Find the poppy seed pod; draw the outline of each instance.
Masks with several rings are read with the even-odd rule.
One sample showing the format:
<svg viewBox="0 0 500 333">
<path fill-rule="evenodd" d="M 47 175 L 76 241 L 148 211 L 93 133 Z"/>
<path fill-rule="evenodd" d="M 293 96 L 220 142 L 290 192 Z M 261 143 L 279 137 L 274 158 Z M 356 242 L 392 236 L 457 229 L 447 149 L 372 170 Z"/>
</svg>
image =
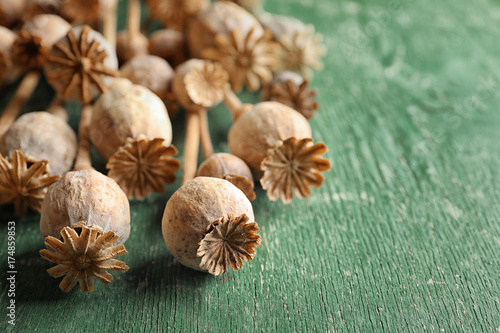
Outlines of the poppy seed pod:
<svg viewBox="0 0 500 333">
<path fill-rule="evenodd" d="M 256 18 L 246 10 L 234 3 L 230 2 L 216 2 L 211 6 L 199 13 L 196 19 L 190 20 L 187 27 L 187 35 L 188 47 L 191 55 L 196 58 L 202 57 L 202 51 L 214 46 L 214 39 L 217 34 L 228 34 L 234 29 L 238 29 L 242 36 L 245 36 L 254 28 L 252 38 L 257 39 L 264 35 L 264 30 Z"/>
<path fill-rule="evenodd" d="M 150 90 L 163 100 L 166 99 L 170 89 L 171 82 L 174 76 L 174 71 L 170 65 L 163 59 L 157 56 L 151 55 L 141 55 L 133 58 L 124 64 L 120 69 L 122 77 L 129 79 L 132 83 L 144 86 Z"/>
<path fill-rule="evenodd" d="M 312 134 L 311 129 L 305 117 L 293 109 L 283 104 L 276 102 L 263 102 L 256 105 L 250 110 L 243 113 L 238 117 L 229 131 L 228 140 L 229 148 L 230 152 L 245 161 L 252 170 L 256 178 L 260 178 L 262 174 L 261 169 L 261 163 L 264 159 L 269 149 L 276 147 L 281 142 L 291 137 L 299 139 L 310 138 Z"/>
<path fill-rule="evenodd" d="M 182 264 L 192 269 L 209 272 L 215 275 L 223 274 L 229 266 L 239 270 L 242 264 L 242 259 L 248 261 L 252 259 L 255 253 L 253 248 L 260 244 L 260 237 L 254 233 L 259 229 L 255 222 L 251 203 L 241 191 L 229 182 L 222 179 L 207 177 L 196 177 L 184 185 L 174 193 L 167 203 L 162 222 L 162 231 L 167 247 L 174 257 Z"/>
<path fill-rule="evenodd" d="M 106 160 L 125 144 L 128 138 L 137 138 L 140 134 L 145 135 L 148 139 L 159 138 L 164 139 L 166 145 L 170 144 L 172 137 L 172 127 L 164 104 L 159 97 L 146 88 L 139 85 L 135 85 L 126 79 L 115 79 L 108 92 L 102 94 L 95 104 L 93 109 L 90 136 L 92 143 L 100 154 Z"/>
<path fill-rule="evenodd" d="M 122 244 L 128 239 L 130 232 L 130 220 L 129 203 L 125 194 L 114 180 L 94 170 L 82 170 L 67 173 L 49 188 L 42 205 L 40 225 L 42 237 L 52 236 L 58 238 L 63 227 L 71 227 L 82 221 L 86 221 L 85 225 L 89 226 L 94 225 L 99 226 L 104 232 L 113 231 L 120 237 L 118 244 Z"/>
<path fill-rule="evenodd" d="M 128 238 L 130 233 L 130 219 L 129 204 L 125 194 L 114 180 L 92 169 L 87 170 L 68 172 L 50 188 L 42 204 L 40 227 L 47 248 L 40 251 L 41 257 L 57 264 L 46 271 L 55 278 L 64 276 L 59 286 L 62 291 L 69 292 L 78 282 L 82 292 L 94 291 L 94 278 L 107 285 L 114 277 L 107 271 L 116 271 L 123 272 L 130 269 L 125 263 L 114 258 L 128 253 L 123 244 Z"/>
<path fill-rule="evenodd" d="M 24 155 L 28 162 L 34 163 L 35 161 L 48 160 L 48 170 L 51 175 L 60 175 L 70 170 L 73 164 L 76 155 L 77 145 L 76 135 L 71 127 L 62 119 L 47 112 L 31 112 L 23 115 L 16 120 L 0 141 L 0 153 L 5 156 L 11 156 L 15 150 L 20 150 Z"/>
<path fill-rule="evenodd" d="M 254 190 L 253 192 L 254 185 L 252 173 L 247 164 L 241 159 L 234 155 L 226 153 L 216 153 L 211 155 L 203 161 L 199 167 L 196 176 L 214 177 L 227 180 L 240 189 L 246 195 L 249 200 L 254 200 L 256 196 Z"/>
</svg>

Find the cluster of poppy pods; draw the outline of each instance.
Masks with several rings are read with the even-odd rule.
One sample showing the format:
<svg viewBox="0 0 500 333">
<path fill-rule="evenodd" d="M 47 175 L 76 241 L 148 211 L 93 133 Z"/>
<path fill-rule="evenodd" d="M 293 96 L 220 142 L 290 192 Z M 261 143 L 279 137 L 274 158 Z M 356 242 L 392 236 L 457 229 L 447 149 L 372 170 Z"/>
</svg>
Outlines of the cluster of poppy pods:
<svg viewBox="0 0 500 333">
<path fill-rule="evenodd" d="M 117 0 L 3 0 L 0 4 L 0 88 L 12 84 L 22 76 L 18 89 L 0 116 L 0 204 L 13 204 L 16 215 L 21 216 L 30 208 L 40 213 L 40 229 L 47 248 L 40 251 L 42 257 L 57 264 L 47 271 L 54 277 L 63 277 L 59 287 L 66 293 L 79 283 L 82 292 L 93 291 L 94 278 L 106 284 L 114 278 L 108 271 L 127 271 L 129 266 L 115 258 L 127 253 L 124 244 L 130 235 L 130 199 L 142 199 L 152 193 L 163 192 L 166 184 L 173 184 L 182 165 L 182 185 L 167 202 L 162 222 L 162 232 L 169 251 L 182 265 L 216 275 L 223 274 L 231 267 L 236 270 L 255 257 L 255 249 L 261 242 L 251 203 L 255 198 L 254 184 L 258 181 L 271 201 L 281 199 L 286 205 L 295 197 L 309 198 L 311 186 L 319 188 L 331 163 L 321 156 L 328 150 L 324 143 L 313 143 L 311 127 L 308 122 L 318 108 L 314 91 L 307 85 L 311 70 L 320 69 L 324 48 L 314 28 L 294 18 L 265 13 L 259 1 L 146 0 L 149 18 L 145 25 L 156 19 L 164 26 L 148 36 L 141 30 L 141 4 L 139 0 L 128 0 L 127 29 L 116 32 Z M 208 111 L 223 102 L 232 115 L 233 123 L 228 130 L 228 152 L 213 153 Z M 44 111 L 33 110 L 20 116 L 20 110 L 39 82 L 44 79 L 54 88 L 55 95 Z M 182 163 L 174 157 L 179 151 L 172 145 L 173 129 L 170 120 L 180 109 L 187 113 Z M 65 103 L 71 100 L 80 101 L 82 106 L 77 135 L 68 124 Z M 262 103 L 243 104 L 236 94 L 243 88 L 262 92 Z M 107 175 L 93 169 L 90 151 L 92 145 L 106 162 Z M 198 163 L 200 146 L 204 161 Z"/>
</svg>

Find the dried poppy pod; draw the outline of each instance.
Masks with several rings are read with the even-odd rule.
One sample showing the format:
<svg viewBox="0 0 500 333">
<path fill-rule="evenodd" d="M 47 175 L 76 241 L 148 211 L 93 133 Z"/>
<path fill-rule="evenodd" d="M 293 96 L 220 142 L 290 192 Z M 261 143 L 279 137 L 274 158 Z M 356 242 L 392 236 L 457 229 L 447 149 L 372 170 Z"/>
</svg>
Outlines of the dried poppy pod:
<svg viewBox="0 0 500 333">
<path fill-rule="evenodd" d="M 262 160 L 266 157 L 268 149 L 272 148 L 285 139 L 292 137 L 299 139 L 310 138 L 312 134 L 309 124 L 305 118 L 299 113 L 286 105 L 276 102 L 263 102 L 255 105 L 248 111 L 242 113 L 235 121 L 229 131 L 228 138 L 229 149 L 231 153 L 239 157 L 245 161 L 252 170 L 257 178 L 261 176 L 260 168 Z"/>
<path fill-rule="evenodd" d="M 241 159 L 234 155 L 226 153 L 217 153 L 211 155 L 200 164 L 196 176 L 214 177 L 224 179 L 230 182 L 241 190 L 246 195 L 249 200 L 253 201 L 256 196 L 254 190 L 254 183 L 252 173 L 247 164 Z"/>
<path fill-rule="evenodd" d="M 115 179 L 126 193 L 129 198 L 135 197 L 142 198 L 150 192 L 163 192 L 165 183 L 172 183 L 176 178 L 174 172 L 180 168 L 179 162 L 170 156 L 177 154 L 176 148 L 170 144 L 172 139 L 172 127 L 164 104 L 156 95 L 146 88 L 132 84 L 128 79 L 115 79 L 109 91 L 101 95 L 94 106 L 90 127 L 90 140 L 104 159 L 108 161 L 109 176 Z"/>
<path fill-rule="evenodd" d="M 165 27 L 182 31 L 186 23 L 189 18 L 197 15 L 201 11 L 210 5 L 210 0 L 146 0 L 146 4 L 149 9 L 151 17 L 160 20 Z"/>
<path fill-rule="evenodd" d="M 119 33 L 116 44 L 117 54 L 120 63 L 122 64 L 137 56 L 148 54 L 148 50 L 149 40 L 145 35 L 141 33 L 140 18 L 141 20 L 141 9 L 140 0 L 128 0 L 128 6 L 127 29 Z"/>
<path fill-rule="evenodd" d="M 187 26 L 187 40 L 190 53 L 194 58 L 202 58 L 202 51 L 215 46 L 215 36 L 219 34 L 229 35 L 232 30 L 237 29 L 242 36 L 247 36 L 253 28 L 252 39 L 257 39 L 264 35 L 264 31 L 261 25 L 255 17 L 244 9 L 232 2 L 216 2 L 197 15 L 196 19 L 190 20 Z"/>
<path fill-rule="evenodd" d="M 30 20 L 34 17 L 41 14 L 59 14 L 61 4 L 62 0 L 27 0 L 26 8 L 23 15 L 25 20 Z"/>
<path fill-rule="evenodd" d="M 14 65 L 12 57 L 12 46 L 16 38 L 16 34 L 7 28 L 0 26 L 0 86 L 3 84 L 8 84 L 13 82 L 20 76 L 21 72 L 21 68 Z"/>
<path fill-rule="evenodd" d="M 20 66 L 27 70 L 37 70 L 41 69 L 45 61 L 45 57 L 53 45 L 55 43 L 67 34 L 71 27 L 69 23 L 62 18 L 56 15 L 46 14 L 36 15 L 32 20 L 26 22 L 21 28 L 18 34 L 18 37 L 14 43 L 12 51 L 14 62 Z"/>
<path fill-rule="evenodd" d="M 164 59 L 174 68 L 188 59 L 187 45 L 185 36 L 182 32 L 172 29 L 159 29 L 149 36 L 149 54 L 155 55 Z"/>
<path fill-rule="evenodd" d="M 293 191 L 300 198 L 306 198 L 310 193 L 309 186 L 320 187 L 324 177 L 319 173 L 330 169 L 329 161 L 319 157 L 328 150 L 323 143 L 312 144 L 311 130 L 306 118 L 296 111 L 286 105 L 276 102 L 263 102 L 256 105 L 251 109 L 239 114 L 229 132 L 228 141 L 230 151 L 245 161 L 251 168 L 256 178 L 260 178 L 261 186 L 267 190 L 268 197 L 274 201 L 281 198 L 284 203 L 289 203 L 293 197 Z"/>
<path fill-rule="evenodd" d="M 77 141 L 76 136 L 72 128 L 62 119 L 47 112 L 30 112 L 23 115 L 16 120 L 0 141 L 0 153 L 5 156 L 11 156 L 17 150 L 22 151 L 26 159 L 30 163 L 34 163 L 38 161 L 44 160 L 48 161 L 48 172 L 52 175 L 60 175 L 70 170 L 73 164 L 76 155 L 77 145 Z"/>
<path fill-rule="evenodd" d="M 134 58 L 134 57 L 148 54 L 149 41 L 147 37 L 141 33 L 137 33 L 134 37 L 131 37 L 128 31 L 125 30 L 118 33 L 117 38 L 116 52 L 120 63 L 124 63 Z"/>
<path fill-rule="evenodd" d="M 190 59 L 176 68 L 175 75 L 172 84 L 172 89 L 178 100 L 183 107 L 188 110 L 194 110 L 210 108 L 216 105 L 224 100 L 225 92 L 228 88 L 228 75 L 220 65 L 207 61 L 199 59 Z"/>
<path fill-rule="evenodd" d="M 65 276 L 59 286 L 64 292 L 68 292 L 79 282 L 82 292 L 93 291 L 93 278 L 107 284 L 114 278 L 106 270 L 127 271 L 129 267 L 122 262 L 111 258 L 128 253 L 122 244 L 128 239 L 130 232 L 130 217 L 129 204 L 126 196 L 115 181 L 94 170 L 84 170 L 68 172 L 51 187 L 46 195 L 42 205 L 40 228 L 42 236 L 48 249 L 41 250 L 40 253 L 43 258 L 58 264 L 47 271 L 55 278 Z"/>
<path fill-rule="evenodd" d="M 5 157 L 0 154 L 0 205 L 5 204 L 14 203 L 15 216 L 25 216 L 28 207 L 40 213 L 42 202 L 48 189 L 60 176 L 51 176 L 47 171 L 47 161 L 43 160 L 32 163 L 28 162 L 21 151 L 15 150 L 10 161 L 8 160 L 8 156 Z"/>
<path fill-rule="evenodd" d="M 321 34 L 315 32 L 313 25 L 307 25 L 301 21 L 295 18 L 284 16 L 265 14 L 261 14 L 259 19 L 263 26 L 270 31 L 271 31 L 276 41 L 280 43 L 282 51 L 281 52 L 280 70 L 287 70 L 299 72 L 306 77 L 310 76 L 311 70 L 319 70 L 323 68 L 321 57 L 326 53 L 326 49 L 322 42 L 323 38 Z"/>
<path fill-rule="evenodd" d="M 195 176 L 197 164 L 199 145 L 201 140 L 204 156 L 207 157 L 213 153 L 213 148 L 210 137 L 207 110 L 221 102 L 225 96 L 225 91 L 229 88 L 227 72 L 218 64 L 198 59 L 191 59 L 177 67 L 172 85 L 172 89 L 179 102 L 188 112 L 186 124 L 185 149 L 184 160 L 183 183 L 189 181 Z"/>
<path fill-rule="evenodd" d="M 60 8 L 61 15 L 71 22 L 94 24 L 99 21 L 104 19 L 110 15 L 114 14 L 114 13 L 118 0 L 62 0 Z"/>
<path fill-rule="evenodd" d="M 162 220 L 162 231 L 167 247 L 174 257 L 182 264 L 195 270 L 206 271 L 214 275 L 224 274 L 231 265 L 235 271 L 242 267 L 242 260 L 248 261 L 252 260 L 255 254 L 254 248 L 260 244 L 260 237 L 256 233 L 259 229 L 254 220 L 252 205 L 245 195 L 236 187 L 226 180 L 208 177 L 197 177 L 185 184 L 173 194 L 167 203 Z"/>
<path fill-rule="evenodd" d="M 23 10 L 25 9 L 26 4 L 26 0 L 2 0 L 0 3 L 0 26 L 8 27 L 9 28 L 11 27 L 20 20 L 23 14 Z"/>
<path fill-rule="evenodd" d="M 128 61 L 120 68 L 121 76 L 124 78 L 129 79 L 132 83 L 144 86 L 150 90 L 163 100 L 167 99 L 167 95 L 169 94 L 172 80 L 174 76 L 174 71 L 170 65 L 162 58 L 152 55 L 145 55 L 141 56 L 138 56 Z"/>
<path fill-rule="evenodd" d="M 88 104 L 96 97 L 107 90 L 113 76 L 118 76 L 118 61 L 114 50 L 101 34 L 93 30 L 88 26 L 81 26 L 69 30 L 66 36 L 56 42 L 48 55 L 44 66 L 44 70 L 49 83 L 61 96 L 67 99 L 78 100 L 84 104 Z"/>
<path fill-rule="evenodd" d="M 265 86 L 262 92 L 262 101 L 276 101 L 291 107 L 308 119 L 312 118 L 315 112 L 318 108 L 318 105 L 315 99 L 316 92 L 308 88 L 308 81 L 303 79 L 303 77 L 295 72 L 285 71 L 277 74 L 269 85 Z"/>
<path fill-rule="evenodd" d="M 236 27 L 228 35 L 224 34 L 218 34 L 215 38 L 215 47 L 206 49 L 202 51 L 202 57 L 210 60 L 219 62 L 229 74 L 231 79 L 232 88 L 235 92 L 241 90 L 244 84 L 250 91 L 255 91 L 272 80 L 273 74 L 273 70 L 279 65 L 279 45 L 273 41 L 271 34 L 267 31 L 262 35 L 258 37 L 257 28 L 252 28 L 248 33 L 244 34 Z"/>
</svg>

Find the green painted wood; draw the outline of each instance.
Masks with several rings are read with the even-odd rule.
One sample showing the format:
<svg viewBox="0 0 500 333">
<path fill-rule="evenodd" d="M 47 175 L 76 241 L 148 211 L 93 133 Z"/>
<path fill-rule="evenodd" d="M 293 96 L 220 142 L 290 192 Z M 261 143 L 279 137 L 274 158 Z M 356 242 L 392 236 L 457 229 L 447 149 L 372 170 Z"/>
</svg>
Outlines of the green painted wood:
<svg viewBox="0 0 500 333">
<path fill-rule="evenodd" d="M 107 287 L 98 284 L 94 293 L 82 294 L 77 290 L 65 295 L 58 290 L 58 281 L 44 272 L 51 266 L 40 258 L 37 252 L 43 245 L 38 226 L 39 215 L 32 213 L 23 219 L 14 219 L 9 208 L 1 208 L 0 259 L 3 268 L 1 278 L 1 327 L 10 329 L 6 323 L 6 221 L 16 220 L 17 241 L 16 332 L 84 331 L 191 332 L 201 331 L 350 332 L 500 332 L 500 204 L 500 127 L 499 64 L 500 8 L 497 2 L 484 0 L 467 1 L 445 0 L 439 2 L 398 0 L 344 1 L 318 0 L 268 0 L 265 8 L 276 13 L 292 15 L 314 24 L 324 35 L 328 51 L 324 70 L 315 76 L 312 84 L 317 87 L 321 109 L 311 122 L 315 139 L 327 143 L 333 168 L 327 175 L 324 186 L 305 201 L 294 201 L 290 206 L 269 202 L 261 189 L 253 206 L 263 240 L 255 259 L 241 270 L 217 278 L 189 270 L 174 262 L 163 241 L 160 225 L 164 205 L 179 183 L 141 202 L 131 202 L 132 234 L 126 245 L 129 252 L 125 259 L 132 269 L 124 274 L 115 274 L 115 280 Z M 225 140 L 230 117 L 222 106 L 209 114 L 217 151 L 227 148 Z M 29 106 L 43 108 L 51 90 L 41 86 Z M 182 152 L 183 117 L 175 119 L 175 143 Z M 10 87 L 0 97 L 3 106 L 14 88 Z M 71 106 L 72 120 L 76 119 L 78 106 Z M 248 100 L 258 100 L 258 95 L 246 94 Z"/>
</svg>

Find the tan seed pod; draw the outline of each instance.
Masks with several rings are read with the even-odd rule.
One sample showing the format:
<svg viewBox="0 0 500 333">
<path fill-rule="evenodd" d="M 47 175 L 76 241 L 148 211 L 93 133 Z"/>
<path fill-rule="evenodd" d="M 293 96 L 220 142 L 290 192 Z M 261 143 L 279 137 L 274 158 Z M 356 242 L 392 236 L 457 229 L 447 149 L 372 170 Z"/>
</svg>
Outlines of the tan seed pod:
<svg viewBox="0 0 500 333">
<path fill-rule="evenodd" d="M 76 136 L 72 128 L 62 119 L 47 112 L 30 112 L 23 115 L 16 120 L 0 141 L 0 153 L 5 156 L 11 156 L 17 150 L 22 151 L 27 161 L 33 163 L 43 160 L 48 161 L 48 172 L 52 175 L 60 175 L 70 170 L 73 164 L 76 155 L 77 145 L 77 141 Z"/>
<path fill-rule="evenodd" d="M 165 27 L 178 30 L 182 32 L 187 20 L 196 15 L 202 10 L 210 5 L 210 0 L 146 0 L 146 4 L 148 7 L 153 18 L 160 20 Z"/>
<path fill-rule="evenodd" d="M 69 23 L 59 16 L 50 14 L 42 14 L 36 16 L 31 20 L 26 22 L 21 28 L 12 49 L 13 59 L 15 63 L 27 70 L 37 70 L 41 69 L 45 61 L 46 56 L 49 51 L 56 42 L 67 34 L 71 27 Z"/>
<path fill-rule="evenodd" d="M 160 138 L 165 140 L 164 144 L 169 145 L 172 139 L 172 127 L 165 107 L 162 101 L 154 94 L 149 90 L 139 85 L 135 85 L 127 79 L 115 79 L 110 87 L 109 91 L 101 95 L 94 105 L 92 116 L 90 136 L 92 143 L 103 158 L 107 160 L 121 147 L 125 145 L 128 138 L 136 138 L 141 134 L 149 139 Z"/>
<path fill-rule="evenodd" d="M 78 100 L 85 104 L 88 104 L 101 93 L 107 91 L 108 87 L 111 83 L 113 77 L 118 75 L 118 62 L 115 51 L 102 35 L 88 26 L 84 26 L 73 28 L 69 30 L 67 35 L 55 43 L 48 55 L 44 66 L 44 70 L 48 81 L 55 90 L 63 97 L 67 99 Z"/>
<path fill-rule="evenodd" d="M 288 71 L 284 71 L 275 74 L 272 81 L 267 85 L 263 87 L 262 92 L 262 101 L 270 101 L 271 95 L 272 95 L 271 91 L 273 86 L 277 84 L 284 84 L 288 81 L 292 81 L 294 85 L 300 86 L 304 81 L 303 77 L 299 74 L 295 72 Z"/>
<path fill-rule="evenodd" d="M 21 151 L 15 150 L 9 162 L 8 156 L 5 157 L 0 154 L 0 204 L 5 204 L 14 203 L 15 216 L 24 216 L 28 207 L 40 213 L 42 202 L 48 189 L 60 176 L 51 176 L 47 171 L 47 161 L 44 160 L 32 162 L 28 162 Z"/>
<path fill-rule="evenodd" d="M 277 74 L 271 83 L 264 87 L 262 91 L 262 101 L 274 101 L 282 103 L 291 107 L 302 114 L 308 119 L 312 118 L 315 112 L 318 108 L 318 104 L 315 100 L 316 92 L 308 87 L 308 81 L 303 79 L 300 75 L 294 72 L 286 71 Z"/>
<path fill-rule="evenodd" d="M 196 177 L 184 185 L 174 193 L 167 203 L 162 222 L 162 231 L 167 247 L 174 257 L 182 264 L 192 269 L 209 272 L 215 275 L 223 274 L 231 265 L 235 269 L 240 269 L 243 260 L 250 261 L 255 254 L 254 248 L 260 244 L 260 237 L 254 233 L 259 229 L 255 221 L 251 203 L 241 191 L 229 182 L 222 179 L 207 177 Z"/>
<path fill-rule="evenodd" d="M 252 39 L 258 39 L 263 36 L 264 30 L 261 25 L 254 16 L 244 9 L 234 3 L 225 1 L 226 2 L 217 2 L 203 11 L 199 13 L 196 19 L 189 21 L 187 28 L 187 35 L 188 47 L 191 55 L 196 58 L 202 58 L 202 51 L 215 46 L 214 40 L 216 35 L 221 34 L 229 35 L 232 30 L 237 29 L 242 36 L 247 36 L 253 28 Z"/>
<path fill-rule="evenodd" d="M 164 59 L 174 68 L 188 59 L 186 39 L 184 34 L 179 31 L 171 29 L 160 29 L 151 34 L 149 38 L 149 54 L 155 55 Z"/>
<path fill-rule="evenodd" d="M 326 49 L 322 42 L 323 38 L 321 34 L 315 32 L 313 25 L 307 25 L 301 21 L 292 17 L 267 14 L 261 14 L 259 20 L 265 29 L 271 31 L 276 41 L 280 43 L 281 47 L 281 71 L 287 70 L 299 72 L 306 78 L 310 76 L 311 70 L 319 70 L 323 68 L 321 58 L 326 53 Z"/>
<path fill-rule="evenodd" d="M 58 238 L 63 228 L 77 225 L 83 220 L 87 226 L 95 225 L 101 228 L 104 232 L 113 231 L 120 237 L 118 244 L 122 244 L 128 239 L 130 232 L 130 220 L 129 203 L 126 196 L 116 182 L 112 179 L 94 170 L 69 171 L 50 188 L 42 204 L 40 226 L 42 237 L 52 236 Z"/>
<path fill-rule="evenodd" d="M 100 20 L 104 19 L 108 15 L 113 12 L 116 7 L 118 0 L 62 0 L 60 9 L 61 15 L 71 22 L 93 24 Z"/>
<path fill-rule="evenodd" d="M 163 100 L 166 100 L 169 93 L 172 80 L 174 76 L 174 71 L 167 61 L 157 56 L 151 55 L 142 55 L 131 59 L 120 68 L 121 76 L 124 78 L 129 79 L 132 83 L 144 86 L 150 90 Z"/>
<path fill-rule="evenodd" d="M 26 0 L 2 0 L 0 3 L 0 26 L 2 26 L 10 28 L 21 19 L 24 10 L 26 5 Z"/>
<path fill-rule="evenodd" d="M 196 176 L 214 177 L 227 180 L 240 189 L 247 197 L 251 201 L 255 199 L 254 184 L 251 170 L 243 160 L 234 155 L 226 153 L 216 153 L 208 157 L 199 167 Z"/>
<path fill-rule="evenodd" d="M 12 57 L 12 46 L 16 38 L 16 34 L 9 29 L 2 26 L 0 26 L 0 87 L 3 83 L 8 84 L 16 80 L 20 75 L 22 71 L 19 66 L 14 65 Z"/>
<path fill-rule="evenodd" d="M 187 110 L 200 109 L 204 109 L 212 107 L 223 101 L 226 89 L 228 89 L 228 82 L 229 78 L 227 73 L 219 64 L 208 61 L 197 59 L 190 59 L 176 68 L 175 75 L 172 84 L 172 89 L 180 104 Z"/>
<path fill-rule="evenodd" d="M 306 118 L 296 111 L 286 105 L 276 102 L 263 102 L 255 105 L 251 110 L 243 113 L 238 117 L 229 131 L 228 138 L 229 150 L 233 154 L 245 161 L 252 170 L 256 178 L 260 178 L 262 174 L 261 167 L 262 160 L 266 157 L 269 148 L 273 148 L 279 144 L 284 140 L 293 137 L 299 139 L 311 137 L 311 129 Z"/>
<path fill-rule="evenodd" d="M 164 104 L 159 97 L 143 86 L 132 84 L 129 80 L 121 78 L 114 81 L 109 91 L 103 94 L 95 103 L 90 124 L 90 140 L 104 159 L 108 161 L 106 166 L 109 170 L 109 176 L 116 180 L 130 199 L 134 197 L 141 199 L 151 192 L 163 192 L 165 183 L 170 184 L 176 180 L 175 171 L 180 168 L 180 163 L 171 156 L 178 154 L 176 148 L 170 144 L 172 139 L 172 127 Z"/>
<path fill-rule="evenodd" d="M 60 288 L 65 292 L 70 291 L 79 281 L 82 292 L 92 291 L 94 277 L 107 285 L 113 278 L 106 270 L 124 271 L 128 270 L 128 266 L 112 258 L 127 253 L 123 245 L 130 235 L 130 217 L 129 204 L 126 196 L 114 180 L 92 169 L 88 170 L 68 172 L 50 188 L 42 204 L 40 227 L 42 236 L 48 249 L 40 250 L 41 257 L 58 264 L 47 271 L 54 277 L 65 276 L 60 284 Z"/>
<path fill-rule="evenodd" d="M 133 38 L 131 38 L 128 31 L 124 30 L 117 34 L 117 40 L 116 51 L 119 62 L 122 64 L 136 57 L 148 54 L 149 41 L 147 37 L 141 33 L 135 33 Z"/>
</svg>

